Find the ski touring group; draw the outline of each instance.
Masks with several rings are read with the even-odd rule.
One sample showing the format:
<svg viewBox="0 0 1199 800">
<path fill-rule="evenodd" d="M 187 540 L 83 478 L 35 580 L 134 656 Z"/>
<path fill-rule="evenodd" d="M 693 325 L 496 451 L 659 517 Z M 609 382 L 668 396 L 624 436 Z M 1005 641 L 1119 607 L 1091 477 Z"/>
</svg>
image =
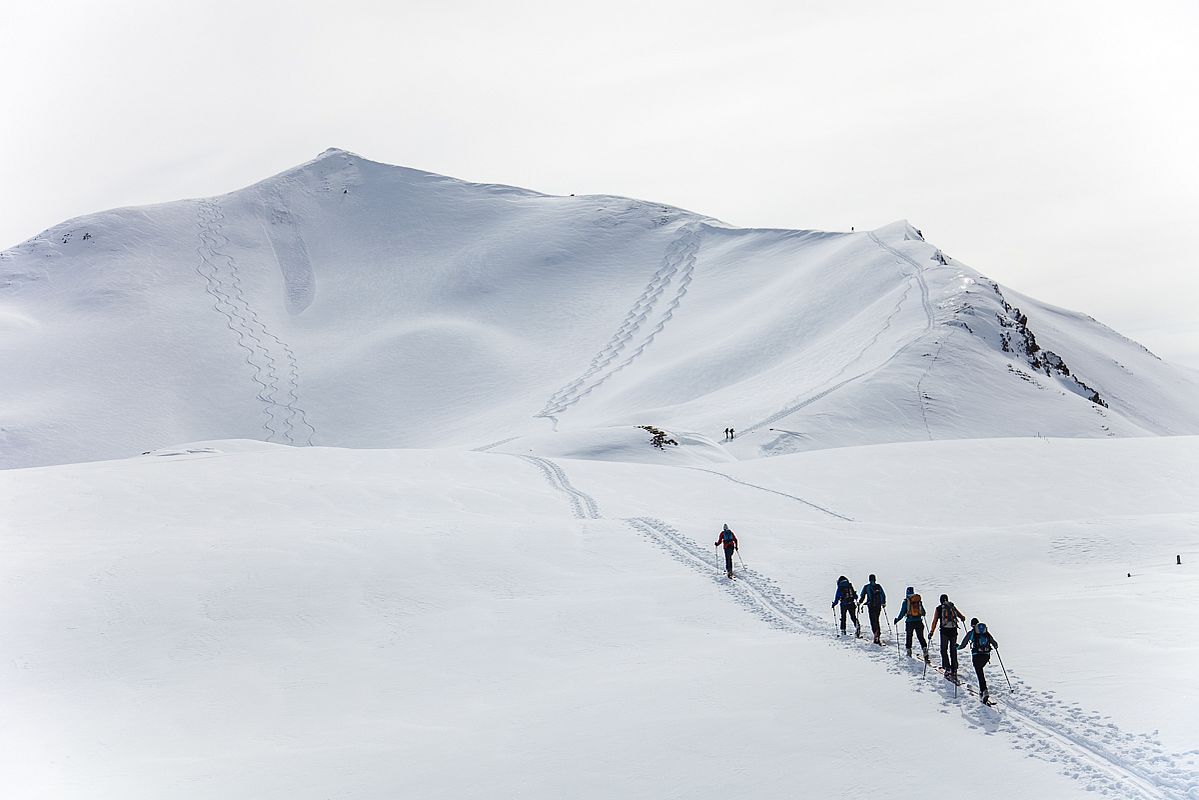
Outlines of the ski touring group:
<svg viewBox="0 0 1199 800">
<path fill-rule="evenodd" d="M 908 586 L 898 614 L 892 621 L 894 625 L 903 624 L 906 632 L 906 653 L 912 657 L 913 636 L 918 640 L 926 668 L 930 661 L 928 641 L 940 626 L 941 669 L 946 678 L 958 686 L 958 651 L 969 647 L 982 702 L 992 706 L 984 670 L 994 651 L 998 656 L 999 644 L 986 625 L 975 618 L 970 619 L 968 628 L 958 642 L 960 623 L 966 623 L 966 619 L 946 594 L 941 594 L 938 605 L 934 608 L 927 638 L 925 631 L 928 614 L 921 596 L 912 586 Z M 847 622 L 852 620 L 857 638 L 861 638 L 863 630 L 858 615 L 864 607 L 868 613 L 874 644 L 882 646 L 881 616 L 887 605 L 886 592 L 872 573 L 859 593 L 844 574 L 838 578 L 832 605 L 836 621 L 836 608 L 840 607 L 839 627 L 842 635 L 847 635 Z M 739 554 L 739 544 L 735 534 L 725 523 L 714 545 L 723 549 L 726 575 L 731 580 L 736 579 L 733 560 L 735 554 Z"/>
</svg>

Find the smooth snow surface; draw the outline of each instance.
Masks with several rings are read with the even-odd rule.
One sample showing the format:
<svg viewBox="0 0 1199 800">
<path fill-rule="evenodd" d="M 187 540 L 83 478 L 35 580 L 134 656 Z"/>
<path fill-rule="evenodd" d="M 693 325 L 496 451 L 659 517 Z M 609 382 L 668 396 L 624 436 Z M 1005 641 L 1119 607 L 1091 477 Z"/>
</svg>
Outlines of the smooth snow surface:
<svg viewBox="0 0 1199 800">
<path fill-rule="evenodd" d="M 1193 798 L 1199 790 L 1197 632 L 1189 601 L 1199 590 L 1199 437 L 1130 439 L 957 441 L 844 448 L 741 464 L 660 466 L 487 453 L 299 449 L 205 442 L 119 461 L 1 472 L 0 495 L 7 498 L 0 580 L 5 722 L 0 729 L 0 769 L 6 796 L 27 798 L 626 797 L 926 797 L 968 788 L 971 797 Z M 988 668 L 996 709 L 897 654 L 889 627 L 883 648 L 835 635 L 829 604 L 839 572 L 861 585 L 870 570 L 880 575 L 893 615 L 909 582 L 932 601 L 941 591 L 992 626 L 1016 691 L 1010 694 L 997 662 Z M 737 530 L 746 567 L 731 585 L 719 570 L 713 541 L 722 521 Z"/>
<path fill-rule="evenodd" d="M 66 222 L 0 255 L 0 466 L 32 466 L 126 456 L 191 440 L 246 438 L 296 445 L 475 448 L 528 438 L 507 449 L 604 458 L 625 458 L 623 445 L 602 442 L 591 454 L 548 436 L 650 424 L 696 441 L 720 441 L 729 425 L 744 435 L 726 452 L 741 458 L 877 442 L 1016 436 L 1116 437 L 1199 433 L 1199 375 L 1166 363 L 1093 320 L 1016 295 L 942 253 L 905 222 L 864 233 L 739 229 L 678 209 L 613 196 L 552 197 L 509 187 L 471 184 L 331 150 L 308 164 L 225 196 L 100 213 Z M 716 449 L 702 443 L 686 459 L 721 461 Z"/>
</svg>

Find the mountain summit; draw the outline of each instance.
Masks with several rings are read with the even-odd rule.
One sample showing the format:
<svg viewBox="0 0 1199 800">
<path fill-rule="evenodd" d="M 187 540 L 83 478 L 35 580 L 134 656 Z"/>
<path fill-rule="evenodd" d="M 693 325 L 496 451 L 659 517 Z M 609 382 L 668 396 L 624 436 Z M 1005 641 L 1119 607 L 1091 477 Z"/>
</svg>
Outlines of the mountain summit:
<svg viewBox="0 0 1199 800">
<path fill-rule="evenodd" d="M 1108 437 L 1199 433 L 1199 380 L 1086 316 L 1046 305 L 1000 285 L 946 255 L 907 222 L 855 233 L 736 228 L 672 206 L 610 196 L 555 197 L 509 186 L 478 184 L 374 162 L 335 148 L 305 164 L 225 196 L 98 213 L 66 222 L 0 254 L 0 372 L 0 466 L 17 467 L 117 457 L 184 441 L 243 438 L 293 445 L 485 449 L 623 459 L 638 424 L 668 429 L 681 444 L 666 457 L 698 462 L 867 443 L 1012 436 Z M 730 425 L 737 439 L 716 444 Z"/>
</svg>

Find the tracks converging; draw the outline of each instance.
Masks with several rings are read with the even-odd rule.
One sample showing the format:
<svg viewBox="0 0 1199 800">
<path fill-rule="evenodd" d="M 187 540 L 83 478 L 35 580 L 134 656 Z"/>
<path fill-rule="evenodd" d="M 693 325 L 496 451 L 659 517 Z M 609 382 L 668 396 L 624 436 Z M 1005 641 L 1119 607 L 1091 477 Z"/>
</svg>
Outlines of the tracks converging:
<svg viewBox="0 0 1199 800">
<path fill-rule="evenodd" d="M 935 671 L 931 684 L 911 667 L 918 662 L 893 656 L 891 650 L 835 634 L 824 617 L 810 612 L 763 573 L 742 566 L 735 581 L 726 580 L 710 550 L 661 519 L 641 516 L 620 520 L 680 564 L 716 583 L 733 601 L 773 627 L 828 642 L 832 646 L 856 646 L 859 652 L 891 673 L 909 676 L 923 691 L 934 685 L 945 706 L 957 705 L 968 724 L 987 731 L 1000 730 L 1011 735 L 1016 747 L 1034 757 L 1058 764 L 1064 773 L 1101 795 L 1122 800 L 1193 800 L 1199 796 L 1199 772 L 1182 764 L 1151 737 L 1126 733 L 1096 714 L 1087 714 L 1046 691 L 1035 691 L 1013 675 L 1013 692 L 1004 695 L 997 709 L 957 701 L 948 692 L 949 685 Z M 535 466 L 550 485 L 568 501 L 575 519 L 603 519 L 597 500 L 575 486 L 561 467 L 549 459 L 527 456 L 515 456 Z M 786 495 L 809 505 L 808 501 Z"/>
<path fill-rule="evenodd" d="M 221 231 L 224 216 L 217 201 L 207 200 L 199 204 L 197 221 L 200 243 L 196 251 L 200 259 L 195 271 L 205 280 L 205 290 L 213 300 L 213 308 L 224 317 L 226 326 L 234 333 L 246 363 L 252 371 L 252 379 L 258 388 L 256 396 L 262 405 L 267 442 L 279 440 L 285 443 L 311 445 L 315 431 L 299 401 L 299 371 L 296 356 L 288 345 L 268 329 L 251 305 L 244 290 L 237 261 L 221 248 L 229 247 L 229 240 Z"/>
</svg>

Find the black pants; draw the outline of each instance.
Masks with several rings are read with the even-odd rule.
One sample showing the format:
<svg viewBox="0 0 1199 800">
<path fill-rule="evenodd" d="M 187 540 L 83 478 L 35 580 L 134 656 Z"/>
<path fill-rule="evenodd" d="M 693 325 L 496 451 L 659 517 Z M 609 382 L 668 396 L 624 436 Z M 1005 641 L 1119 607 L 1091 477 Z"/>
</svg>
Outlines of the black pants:
<svg viewBox="0 0 1199 800">
<path fill-rule="evenodd" d="M 724 554 L 725 552 L 726 572 L 731 574 L 733 571 L 733 555 L 736 549 L 732 547 L 725 547 Z"/>
<path fill-rule="evenodd" d="M 842 600 L 841 607 L 841 612 L 840 631 L 846 632 L 846 619 L 847 613 L 852 620 L 856 629 L 860 630 L 860 626 L 855 607 L 853 602 L 846 603 Z"/>
<path fill-rule="evenodd" d="M 872 631 L 876 640 L 880 638 L 881 634 L 880 614 L 882 606 L 881 605 L 868 604 L 867 607 Z"/>
<path fill-rule="evenodd" d="M 916 634 L 922 649 L 927 651 L 927 643 L 924 630 L 923 621 L 917 618 L 914 622 L 910 620 L 906 622 L 906 649 L 910 652 L 912 648 L 912 643 L 913 631 Z"/>
<path fill-rule="evenodd" d="M 956 639 L 957 629 L 940 627 L 940 644 L 942 668 L 948 671 L 956 672 L 958 668 L 957 644 Z"/>
<path fill-rule="evenodd" d="M 975 653 L 972 657 L 974 667 L 978 678 L 980 693 L 985 696 L 987 692 L 987 685 L 984 672 L 984 667 L 989 661 L 990 653 Z"/>
</svg>

